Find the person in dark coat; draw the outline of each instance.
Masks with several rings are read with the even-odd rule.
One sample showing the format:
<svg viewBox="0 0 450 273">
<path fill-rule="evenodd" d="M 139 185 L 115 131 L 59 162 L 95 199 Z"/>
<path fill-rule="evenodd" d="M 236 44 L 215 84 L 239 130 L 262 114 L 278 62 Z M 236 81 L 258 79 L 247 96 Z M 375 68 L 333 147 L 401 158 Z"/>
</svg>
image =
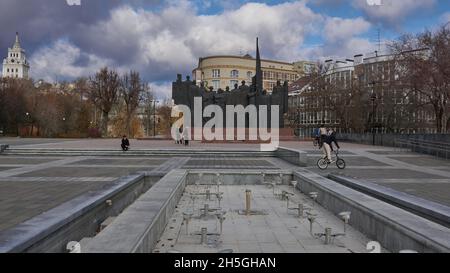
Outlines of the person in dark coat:
<svg viewBox="0 0 450 273">
<path fill-rule="evenodd" d="M 127 136 L 124 135 L 122 139 L 121 146 L 121 147 L 123 151 L 128 151 L 129 149 L 130 143 L 127 137 Z"/>
<path fill-rule="evenodd" d="M 334 151 L 333 146 L 333 142 L 339 151 L 340 147 L 337 141 L 336 136 L 336 131 L 335 131 L 332 129 L 329 130 L 329 135 L 327 141 L 328 144 L 330 145 L 331 151 Z"/>
</svg>

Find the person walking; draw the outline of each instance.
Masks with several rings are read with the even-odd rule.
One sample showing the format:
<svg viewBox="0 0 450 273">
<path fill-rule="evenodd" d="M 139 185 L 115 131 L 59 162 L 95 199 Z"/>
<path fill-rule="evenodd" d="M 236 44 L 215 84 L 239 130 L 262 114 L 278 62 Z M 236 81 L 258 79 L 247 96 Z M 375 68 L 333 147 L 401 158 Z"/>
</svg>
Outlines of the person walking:
<svg viewBox="0 0 450 273">
<path fill-rule="evenodd" d="M 320 124 L 319 133 L 319 149 L 322 149 L 323 144 L 327 136 L 327 130 L 323 124 L 321 126 Z"/>
<path fill-rule="evenodd" d="M 182 137 L 183 137 L 184 145 L 187 146 L 189 145 L 189 127 L 185 127 L 183 130 Z"/>
<path fill-rule="evenodd" d="M 318 146 L 320 141 L 320 128 L 318 127 L 319 128 L 314 128 L 313 132 L 314 142 L 314 146 Z"/>
<path fill-rule="evenodd" d="M 180 129 L 178 127 L 175 132 L 175 144 L 180 144 L 182 142 L 182 138 L 180 133 Z"/>
</svg>

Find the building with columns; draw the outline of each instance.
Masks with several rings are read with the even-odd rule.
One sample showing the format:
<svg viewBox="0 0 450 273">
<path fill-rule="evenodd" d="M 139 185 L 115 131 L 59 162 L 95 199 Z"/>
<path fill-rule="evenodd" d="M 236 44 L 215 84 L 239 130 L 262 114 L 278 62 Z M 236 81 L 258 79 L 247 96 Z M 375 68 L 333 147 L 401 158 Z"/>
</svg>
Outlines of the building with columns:
<svg viewBox="0 0 450 273">
<path fill-rule="evenodd" d="M 26 58 L 25 51 L 20 45 L 19 36 L 17 32 L 15 42 L 12 48 L 8 48 L 8 55 L 3 61 L 2 77 L 7 78 L 5 77 L 24 79 L 29 79 L 29 74 L 30 66 Z"/>
</svg>

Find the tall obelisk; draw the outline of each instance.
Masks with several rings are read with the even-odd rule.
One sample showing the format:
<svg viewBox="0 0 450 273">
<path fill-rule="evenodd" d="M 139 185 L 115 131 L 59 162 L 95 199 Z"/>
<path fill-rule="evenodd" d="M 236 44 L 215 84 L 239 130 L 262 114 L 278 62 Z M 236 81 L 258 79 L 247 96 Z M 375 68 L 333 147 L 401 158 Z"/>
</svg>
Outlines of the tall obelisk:
<svg viewBox="0 0 450 273">
<path fill-rule="evenodd" d="M 259 38 L 257 38 L 256 43 L 256 76 L 255 74 L 256 80 L 256 90 L 257 94 L 262 94 L 263 88 L 263 75 L 261 67 L 261 61 L 259 47 Z"/>
</svg>

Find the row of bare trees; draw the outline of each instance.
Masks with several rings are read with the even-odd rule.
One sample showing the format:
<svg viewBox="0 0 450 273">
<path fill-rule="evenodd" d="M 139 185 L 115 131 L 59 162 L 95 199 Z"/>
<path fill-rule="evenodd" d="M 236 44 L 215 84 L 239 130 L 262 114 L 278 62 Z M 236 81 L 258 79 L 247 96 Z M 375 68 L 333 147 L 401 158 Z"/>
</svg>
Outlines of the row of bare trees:
<svg viewBox="0 0 450 273">
<path fill-rule="evenodd" d="M 0 80 L 0 130 L 6 135 L 41 136 L 55 137 L 56 136 L 67 136 L 71 135 L 77 137 L 87 135 L 90 124 L 90 119 L 92 108 L 90 104 L 81 100 L 77 90 L 70 88 L 69 84 L 62 84 L 57 87 L 49 84 L 35 84 L 30 80 L 25 80 L 4 78 Z"/>
<path fill-rule="evenodd" d="M 383 132 L 427 132 L 445 133 L 450 131 L 450 28 L 444 26 L 434 31 L 427 31 L 414 35 L 406 35 L 393 42 L 389 45 L 390 53 L 374 62 L 355 65 L 353 70 L 328 70 L 326 64 L 319 64 L 317 70 L 309 76 L 309 85 L 300 95 L 302 103 L 290 113 L 291 124 L 297 127 L 317 126 L 317 122 L 338 128 L 343 132 L 368 132 L 375 127 Z M 308 119 L 316 119 L 315 124 L 307 125 L 303 124 L 298 117 L 300 112 L 308 113 Z"/>
<path fill-rule="evenodd" d="M 417 35 L 406 35 L 391 45 L 391 47 L 396 57 L 396 61 L 398 66 L 399 80 L 408 84 L 409 88 L 408 92 L 406 96 L 420 97 L 421 99 L 416 102 L 418 107 L 423 107 L 430 106 L 434 115 L 436 130 L 439 134 L 450 130 L 450 64 L 450 26 L 446 25 L 435 31 L 426 31 Z"/>
<path fill-rule="evenodd" d="M 100 128 L 103 136 L 108 134 L 108 125 L 110 122 L 110 114 L 114 107 L 117 113 L 115 122 L 123 125 L 116 125 L 123 128 L 124 132 L 131 136 L 134 135 L 132 123 L 139 105 L 145 100 L 152 100 L 152 96 L 150 92 L 149 85 L 142 80 L 138 72 L 132 71 L 121 76 L 115 71 L 105 67 L 89 79 L 88 98 L 101 112 L 101 121 Z"/>
<path fill-rule="evenodd" d="M 131 71 L 122 75 L 106 67 L 88 78 L 80 78 L 72 82 L 57 84 L 41 83 L 35 83 L 31 80 L 27 80 L 4 78 L 0 80 L 0 130 L 2 134 L 11 135 L 54 137 L 117 136 L 124 134 L 134 137 L 143 135 L 143 119 L 149 120 L 150 115 L 155 115 L 156 109 L 148 109 L 138 114 L 138 109 L 152 107 L 153 95 L 147 83 L 142 80 L 138 72 Z"/>
</svg>

